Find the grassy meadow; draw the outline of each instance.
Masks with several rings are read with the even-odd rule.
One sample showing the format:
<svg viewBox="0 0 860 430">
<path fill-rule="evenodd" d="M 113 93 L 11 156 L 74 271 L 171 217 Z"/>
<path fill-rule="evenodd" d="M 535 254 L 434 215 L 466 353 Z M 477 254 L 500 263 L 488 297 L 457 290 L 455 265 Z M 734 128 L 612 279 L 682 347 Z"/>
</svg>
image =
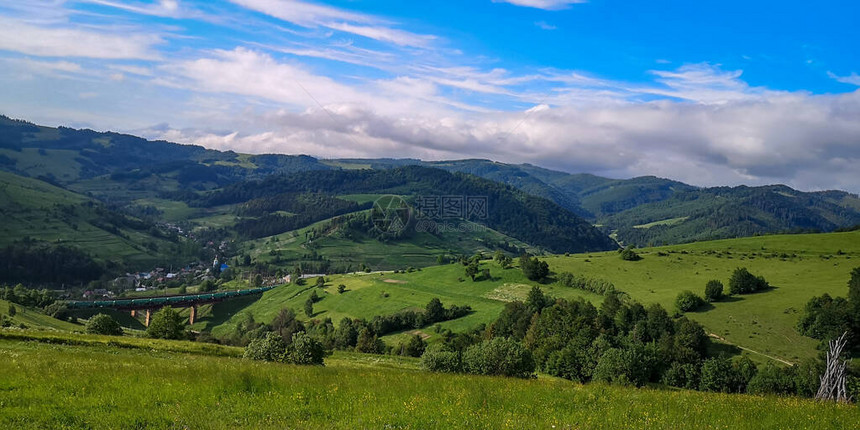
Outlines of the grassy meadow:
<svg viewBox="0 0 860 430">
<path fill-rule="evenodd" d="M 459 428 L 691 428 L 714 429 L 805 428 L 853 428 L 860 417 L 860 410 L 853 406 L 820 403 L 796 398 L 764 397 L 579 384 L 545 377 L 529 380 L 427 373 L 416 369 L 415 360 L 338 353 L 326 359 L 326 367 L 306 367 L 250 361 L 237 358 L 166 351 L 158 348 L 132 349 L 109 345 L 97 346 L 63 345 L 0 339 L 0 422 L 0 428 L 29 429 L 54 428 L 120 429 L 157 428 L 231 429 L 236 428 L 273 429 L 404 428 L 438 429 Z"/>
<path fill-rule="evenodd" d="M 776 360 L 793 363 L 817 354 L 817 341 L 799 335 L 794 328 L 805 303 L 813 296 L 823 294 L 846 295 L 850 269 L 860 266 L 860 232 L 822 234 L 763 236 L 637 250 L 644 258 L 639 261 L 624 261 L 614 252 L 545 257 L 554 273 L 566 272 L 608 280 L 643 304 L 658 303 L 671 310 L 678 292 L 688 289 L 702 296 L 707 280 L 718 279 L 728 286 L 728 280 L 735 267 L 746 267 L 755 274 L 765 276 L 774 288 L 754 294 L 728 298 L 687 315 L 703 324 L 708 331 L 750 352 L 757 361 Z M 410 273 L 379 273 L 330 276 L 324 289 L 313 288 L 313 278 L 304 286 L 286 285 L 270 291 L 246 307 L 231 306 L 232 317 L 225 317 L 215 310 L 200 321 L 220 336 L 233 329 L 245 312 L 250 312 L 258 322 L 270 322 L 282 307 L 291 308 L 304 320 L 303 305 L 314 289 L 322 299 L 314 305 L 314 318 L 331 318 L 336 323 L 343 317 L 366 318 L 424 306 L 432 297 L 439 297 L 445 305 L 470 305 L 475 312 L 465 317 L 439 324 L 444 328 L 459 332 L 495 320 L 506 302 L 524 298 L 532 285 L 539 285 L 550 295 L 567 298 L 582 297 L 599 305 L 603 296 L 561 286 L 552 281 L 542 284 L 527 280 L 517 268 L 503 269 L 495 262 L 485 261 L 482 266 L 490 268 L 492 279 L 473 282 L 465 276 L 462 264 L 452 264 L 430 267 Z M 432 338 L 436 334 L 430 326 L 421 330 Z M 222 324 L 206 323 L 206 318 L 221 318 Z M 339 294 L 336 287 L 341 284 L 346 286 L 346 293 Z M 400 335 L 385 338 L 397 342 Z"/>
</svg>

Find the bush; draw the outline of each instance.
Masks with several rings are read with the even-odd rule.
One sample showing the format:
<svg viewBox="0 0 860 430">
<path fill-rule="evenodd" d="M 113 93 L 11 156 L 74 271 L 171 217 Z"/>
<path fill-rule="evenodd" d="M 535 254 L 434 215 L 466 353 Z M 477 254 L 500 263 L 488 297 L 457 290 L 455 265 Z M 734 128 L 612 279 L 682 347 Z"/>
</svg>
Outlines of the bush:
<svg viewBox="0 0 860 430">
<path fill-rule="evenodd" d="M 86 325 L 86 331 L 88 334 L 111 335 L 123 335 L 123 330 L 119 323 L 109 315 L 103 314 L 97 314 L 89 319 Z"/>
<path fill-rule="evenodd" d="M 523 273 L 529 280 L 538 281 L 545 279 L 549 274 L 549 266 L 545 261 L 541 261 L 536 258 L 531 258 L 527 255 L 520 256 L 520 266 Z"/>
<path fill-rule="evenodd" d="M 286 347 L 286 352 L 284 356 L 284 361 L 292 364 L 305 365 L 324 365 L 325 349 L 321 342 L 305 333 L 301 332 L 293 335 L 291 344 Z"/>
<path fill-rule="evenodd" d="M 728 357 L 718 357 L 705 360 L 702 364 L 701 373 L 700 390 L 726 393 L 737 392 L 743 392 L 751 378 L 753 378 L 756 371 L 754 364 L 748 359 L 742 358 L 739 362 L 734 365 Z"/>
<path fill-rule="evenodd" d="M 528 378 L 534 376 L 535 363 L 531 353 L 521 344 L 515 340 L 508 338 L 495 338 L 469 347 L 465 352 L 463 357 L 464 367 L 467 372 L 475 374 Z"/>
<path fill-rule="evenodd" d="M 182 339 L 185 337 L 184 328 L 185 328 L 184 319 L 178 312 L 169 307 L 164 307 L 153 315 L 150 324 L 147 328 L 146 333 L 149 338 L 173 339 Z"/>
<path fill-rule="evenodd" d="M 700 367 L 691 363 L 686 363 L 672 362 L 668 369 L 664 373 L 661 382 L 666 385 L 682 388 L 694 390 L 698 388 L 700 383 Z"/>
<path fill-rule="evenodd" d="M 642 257 L 637 254 L 633 249 L 629 248 L 625 248 L 620 252 L 620 256 L 622 260 L 629 261 L 638 261 L 642 259 Z"/>
<path fill-rule="evenodd" d="M 700 297 L 696 295 L 692 292 L 688 290 L 683 291 L 676 297 L 675 304 L 677 308 L 680 312 L 686 312 L 694 310 L 705 304 L 705 301 Z"/>
<path fill-rule="evenodd" d="M 276 333 L 269 332 L 262 338 L 254 339 L 245 347 L 244 358 L 265 361 L 283 361 L 286 348 L 286 345 L 282 337 Z"/>
<path fill-rule="evenodd" d="M 57 302 L 55 302 L 46 307 L 44 313 L 54 318 L 61 320 L 67 321 L 71 316 L 71 314 L 67 307 Z"/>
<path fill-rule="evenodd" d="M 423 368 L 429 371 L 448 373 L 455 373 L 462 372 L 463 368 L 460 354 L 447 348 L 444 344 L 437 343 L 426 348 L 425 352 L 421 355 L 421 363 Z"/>
<path fill-rule="evenodd" d="M 339 286 L 338 284 L 337 290 L 339 294 L 343 294 L 346 290 L 346 286 L 344 284 L 340 284 Z"/>
<path fill-rule="evenodd" d="M 17 313 L 17 310 L 15 306 L 14 305 L 10 303 L 8 309 L 8 314 L 10 317 L 14 317 Z"/>
<path fill-rule="evenodd" d="M 769 288 L 769 285 L 763 277 L 759 276 L 755 276 L 749 272 L 746 268 L 738 268 L 733 273 L 729 282 L 729 288 L 730 294 L 746 294 L 762 290 Z"/>
<path fill-rule="evenodd" d="M 795 370 L 793 367 L 785 368 L 779 368 L 770 363 L 757 372 L 753 378 L 752 377 L 747 388 L 748 392 L 754 394 L 773 394 L 786 395 L 796 393 L 795 378 Z"/>
<path fill-rule="evenodd" d="M 593 379 L 597 381 L 609 382 L 621 385 L 629 385 L 642 386 L 648 382 L 654 370 L 658 360 L 654 350 L 640 345 L 631 345 L 623 349 L 617 348 L 610 348 L 601 355 L 594 370 Z"/>
<path fill-rule="evenodd" d="M 718 280 L 710 280 L 706 285 L 704 295 L 705 300 L 709 302 L 713 302 L 721 300 L 723 296 L 723 291 L 724 285 Z"/>
<path fill-rule="evenodd" d="M 410 338 L 409 342 L 403 347 L 402 355 L 410 356 L 415 357 L 421 357 L 425 350 L 427 345 L 423 338 L 417 334 Z"/>
</svg>

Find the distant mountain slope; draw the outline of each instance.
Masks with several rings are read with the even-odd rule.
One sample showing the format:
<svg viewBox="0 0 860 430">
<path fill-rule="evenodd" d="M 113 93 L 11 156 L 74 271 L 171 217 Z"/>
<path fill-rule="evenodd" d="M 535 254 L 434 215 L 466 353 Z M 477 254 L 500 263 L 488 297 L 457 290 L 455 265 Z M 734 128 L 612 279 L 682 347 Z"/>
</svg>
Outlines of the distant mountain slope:
<svg viewBox="0 0 860 430">
<path fill-rule="evenodd" d="M 407 195 L 416 196 L 477 196 L 487 199 L 488 206 L 485 219 L 479 220 L 493 229 L 527 243 L 555 252 L 576 252 L 614 249 L 618 246 L 605 235 L 580 218 L 552 202 L 492 181 L 465 174 L 454 174 L 438 169 L 416 166 L 408 166 L 382 170 L 338 170 L 313 172 L 274 176 L 262 180 L 235 184 L 211 193 L 189 203 L 201 206 L 214 206 L 243 203 L 254 199 L 269 198 L 290 192 L 332 194 L 366 193 Z"/>
<path fill-rule="evenodd" d="M 682 243 L 699 240 L 748 236 L 756 234 L 797 231 L 828 231 L 860 224 L 860 197 L 841 191 L 801 192 L 782 185 L 755 187 L 727 187 L 699 188 L 676 181 L 649 176 L 626 179 L 610 179 L 588 174 L 569 174 L 525 164 L 513 165 L 478 159 L 433 162 L 382 159 L 378 160 L 338 160 L 344 164 L 359 163 L 376 168 L 387 168 L 408 164 L 436 167 L 451 171 L 468 173 L 510 185 L 531 194 L 545 197 L 600 226 L 623 243 L 637 245 Z"/>
<path fill-rule="evenodd" d="M 0 232 L 1 280 L 12 281 L 17 279 L 15 273 L 33 271 L 26 278 L 51 282 L 71 282 L 91 280 L 100 276 L 101 270 L 98 266 L 132 270 L 179 259 L 184 260 L 194 255 L 194 248 L 185 246 L 181 238 L 151 223 L 112 210 L 99 202 L 39 180 L 23 177 L 6 172 L 0 172 Z M 40 260 L 40 265 L 31 266 L 26 262 Z M 80 274 L 71 273 L 81 269 Z M 86 271 L 80 268 L 87 265 Z"/>
<path fill-rule="evenodd" d="M 584 218 L 624 243 L 642 245 L 653 243 L 677 243 L 703 239 L 735 237 L 760 233 L 806 230 L 828 231 L 860 223 L 860 197 L 840 191 L 803 193 L 784 186 L 699 188 L 675 181 L 650 176 L 627 179 L 611 179 L 588 174 L 570 174 L 527 164 L 515 165 L 477 159 L 426 162 L 414 159 L 357 159 L 319 160 L 308 156 L 240 154 L 160 141 L 154 142 L 128 135 L 40 126 L 0 116 L 0 170 L 41 179 L 110 204 L 115 207 L 156 206 L 175 222 L 191 211 L 184 202 L 198 200 L 201 193 L 228 189 L 232 185 L 273 175 L 328 171 L 393 169 L 408 166 L 423 166 L 472 175 L 510 186 L 530 195 L 549 200 L 565 210 Z M 226 206 L 196 214 L 208 225 L 229 226 L 233 224 L 232 207 Z"/>
</svg>

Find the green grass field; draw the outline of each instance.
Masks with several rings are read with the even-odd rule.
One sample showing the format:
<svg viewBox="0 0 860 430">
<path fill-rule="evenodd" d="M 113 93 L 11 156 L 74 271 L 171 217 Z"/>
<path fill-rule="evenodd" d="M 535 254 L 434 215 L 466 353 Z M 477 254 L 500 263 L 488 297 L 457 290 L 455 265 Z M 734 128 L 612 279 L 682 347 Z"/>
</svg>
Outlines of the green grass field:
<svg viewBox="0 0 860 430">
<path fill-rule="evenodd" d="M 860 232 L 845 233 L 767 236 L 707 242 L 637 250 L 644 260 L 633 262 L 621 260 L 615 252 L 586 255 L 556 256 L 547 259 L 551 269 L 607 279 L 639 301 L 645 303 L 658 303 L 672 309 L 675 297 L 686 288 L 702 296 L 707 280 L 718 279 L 728 286 L 728 280 L 735 267 L 746 267 L 755 274 L 764 276 L 775 289 L 754 294 L 733 297 L 688 315 L 714 333 L 734 344 L 791 362 L 816 354 L 817 341 L 799 335 L 794 328 L 804 306 L 811 297 L 825 293 L 846 296 L 850 270 L 860 265 Z"/>
<path fill-rule="evenodd" d="M 330 220 L 324 220 L 301 229 L 244 243 L 245 250 L 257 261 L 270 262 L 278 261 L 280 265 L 289 267 L 303 260 L 307 254 L 313 251 L 335 264 L 342 266 L 351 265 L 355 271 L 362 262 L 375 270 L 405 269 L 411 266 L 424 267 L 437 264 L 437 258 L 441 255 L 473 254 L 477 252 L 491 252 L 497 243 L 506 242 L 524 248 L 532 249 L 522 242 L 490 229 L 472 224 L 475 228 L 470 233 L 446 232 L 436 236 L 426 232 L 419 232 L 403 240 L 384 243 L 368 236 L 356 234 L 354 239 L 343 238 L 336 230 L 329 229 Z M 307 233 L 313 229 L 327 233 L 309 243 Z M 358 195 L 356 199 L 369 198 L 365 195 Z"/>
<path fill-rule="evenodd" d="M 761 397 L 578 384 L 551 378 L 528 380 L 428 373 L 416 369 L 415 360 L 340 353 L 328 358 L 326 367 L 307 367 L 247 361 L 243 359 L 166 351 L 157 347 L 145 349 L 106 345 L 61 345 L 0 339 L 0 424 L 0 428 L 19 429 L 63 428 L 72 429 L 167 428 L 217 429 L 251 428 L 256 429 L 306 428 L 310 429 L 401 428 L 439 429 L 460 428 L 660 428 L 745 429 L 776 428 L 855 428 L 860 412 L 855 406 L 819 403 L 797 398 Z"/>
<path fill-rule="evenodd" d="M 760 293 L 729 298 L 687 315 L 703 324 L 709 332 L 745 349 L 758 362 L 772 360 L 793 363 L 817 354 L 817 341 L 800 335 L 794 329 L 804 305 L 812 296 L 824 294 L 846 295 L 850 269 L 860 266 L 860 232 L 825 234 L 767 236 L 708 242 L 638 250 L 644 259 L 636 262 L 624 261 L 614 252 L 545 257 L 554 273 L 567 272 L 611 281 L 618 288 L 644 304 L 659 303 L 671 311 L 674 307 L 674 299 L 681 290 L 689 289 L 701 295 L 708 280 L 719 279 L 727 286 L 731 271 L 742 266 L 765 277 L 775 288 Z M 439 297 L 445 305 L 470 305 L 475 312 L 465 317 L 440 324 L 443 328 L 460 331 L 493 322 L 507 301 L 524 298 L 531 286 L 540 285 L 547 294 L 564 298 L 582 297 L 599 305 L 602 296 L 549 283 L 541 285 L 526 279 L 517 268 L 503 270 L 494 262 L 485 261 L 482 266 L 490 268 L 492 279 L 474 282 L 465 277 L 463 265 L 457 264 L 430 267 L 411 273 L 383 273 L 330 276 L 324 290 L 316 292 L 323 299 L 314 305 L 314 318 L 331 318 L 336 323 L 343 317 L 366 318 L 424 306 L 432 297 Z M 258 322 L 270 322 L 282 307 L 291 308 L 304 320 L 303 306 L 314 287 L 287 285 L 268 292 L 259 300 L 244 308 L 232 307 L 229 318 L 212 313 L 224 323 L 208 325 L 217 336 L 229 333 L 245 312 L 250 312 Z M 402 336 L 387 336 L 385 341 L 400 342 Z M 343 294 L 337 294 L 338 284 L 344 284 L 348 290 Z M 421 330 L 434 338 L 432 327 Z"/>
</svg>

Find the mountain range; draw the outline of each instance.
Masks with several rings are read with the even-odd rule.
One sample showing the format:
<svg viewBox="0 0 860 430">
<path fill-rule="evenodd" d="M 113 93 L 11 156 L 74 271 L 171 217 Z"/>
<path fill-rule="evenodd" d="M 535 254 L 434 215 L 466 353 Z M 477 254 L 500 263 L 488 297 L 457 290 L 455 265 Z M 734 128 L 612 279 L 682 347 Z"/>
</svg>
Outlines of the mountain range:
<svg viewBox="0 0 860 430">
<path fill-rule="evenodd" d="M 413 263 L 424 265 L 433 253 L 450 256 L 497 249 L 555 253 L 601 251 L 629 245 L 646 246 L 782 232 L 828 231 L 860 225 L 860 197 L 844 191 L 802 192 L 783 185 L 703 188 L 653 176 L 619 179 L 550 170 L 528 164 L 508 164 L 485 160 L 424 161 L 412 159 L 319 159 L 305 155 L 245 154 L 140 138 L 126 134 L 41 126 L 3 116 L 0 120 L 0 176 L 1 210 L 7 222 L 0 234 L 0 245 L 46 249 L 66 246 L 86 252 L 106 268 L 123 269 L 196 256 L 262 254 L 251 246 L 266 245 L 270 255 L 279 255 L 273 239 L 285 234 L 297 241 L 296 254 L 284 259 L 257 258 L 261 264 L 311 264 L 332 270 L 334 244 L 374 242 L 388 247 L 409 243 L 428 252 Z M 373 233 L 372 201 L 384 195 L 401 195 L 416 214 L 418 199 L 428 196 L 481 196 L 489 204 L 485 219 L 458 219 L 463 225 L 481 224 L 486 230 L 478 236 L 472 229 L 458 234 L 406 234 L 387 238 Z M 361 257 L 340 258 L 338 270 L 355 269 Z M 378 263 L 381 269 L 412 262 L 408 259 L 386 264 L 383 260 Z M 99 240 L 110 242 L 113 246 L 99 246 Z M 452 239 L 465 234 L 470 240 Z"/>
</svg>

